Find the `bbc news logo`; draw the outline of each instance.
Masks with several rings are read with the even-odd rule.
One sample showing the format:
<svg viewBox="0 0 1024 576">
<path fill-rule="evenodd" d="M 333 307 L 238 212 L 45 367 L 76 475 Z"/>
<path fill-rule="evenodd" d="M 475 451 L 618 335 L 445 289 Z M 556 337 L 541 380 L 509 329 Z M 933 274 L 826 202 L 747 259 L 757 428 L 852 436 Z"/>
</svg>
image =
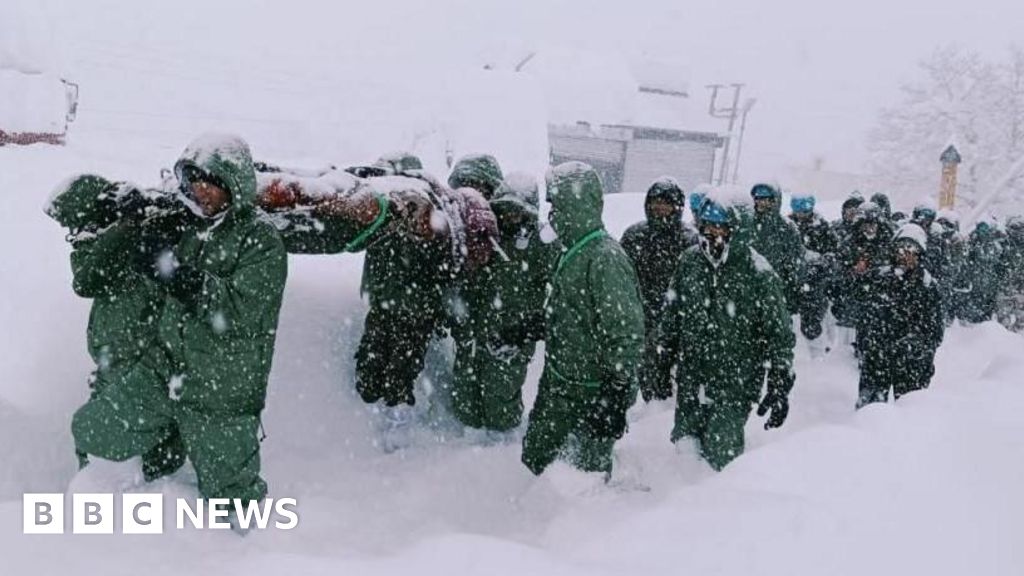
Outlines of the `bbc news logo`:
<svg viewBox="0 0 1024 576">
<path fill-rule="evenodd" d="M 281 530 L 290 530 L 298 527 L 297 501 L 291 498 L 272 499 L 268 498 L 261 501 L 244 501 L 237 499 L 194 499 L 175 498 L 175 528 L 182 531 L 188 525 L 196 529 L 231 529 L 233 523 L 245 530 L 274 528 Z M 72 494 L 71 525 L 73 534 L 114 534 L 117 515 L 114 494 Z M 120 497 L 120 534 L 162 534 L 164 530 L 164 499 L 162 494 L 125 494 Z M 23 495 L 23 534 L 63 534 L 65 530 L 65 495 L 61 493 L 34 493 Z"/>
</svg>

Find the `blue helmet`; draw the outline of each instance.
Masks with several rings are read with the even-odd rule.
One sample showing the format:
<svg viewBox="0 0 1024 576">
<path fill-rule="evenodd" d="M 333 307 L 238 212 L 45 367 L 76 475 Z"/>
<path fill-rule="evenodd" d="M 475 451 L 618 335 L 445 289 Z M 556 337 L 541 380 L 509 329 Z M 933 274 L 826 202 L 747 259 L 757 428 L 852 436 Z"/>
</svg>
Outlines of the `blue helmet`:
<svg viewBox="0 0 1024 576">
<path fill-rule="evenodd" d="M 790 203 L 791 209 L 794 213 L 809 213 L 814 211 L 816 201 L 815 200 L 814 196 L 793 196 Z"/>
<path fill-rule="evenodd" d="M 689 201 L 689 205 L 692 213 L 698 214 L 701 206 L 706 196 L 703 192 L 695 191 L 690 194 Z"/>
<path fill-rule="evenodd" d="M 730 225 L 730 216 L 728 211 L 721 205 L 709 199 L 705 198 L 701 204 L 698 212 L 699 218 L 702 223 L 707 223 L 721 225 Z"/>
<path fill-rule="evenodd" d="M 760 183 L 753 186 L 750 192 L 751 197 L 755 199 L 774 199 L 779 197 L 780 195 L 779 191 L 774 187 L 768 184 Z"/>
<path fill-rule="evenodd" d="M 912 218 L 915 220 L 934 220 L 936 217 L 936 211 L 931 207 L 924 205 L 918 205 L 913 209 Z"/>
</svg>

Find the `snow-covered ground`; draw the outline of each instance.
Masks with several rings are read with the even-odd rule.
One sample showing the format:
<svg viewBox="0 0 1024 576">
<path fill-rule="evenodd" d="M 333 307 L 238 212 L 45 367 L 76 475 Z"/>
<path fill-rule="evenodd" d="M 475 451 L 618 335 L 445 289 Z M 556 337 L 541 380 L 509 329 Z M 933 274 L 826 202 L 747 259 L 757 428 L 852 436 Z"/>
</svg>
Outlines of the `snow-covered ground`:
<svg viewBox="0 0 1024 576">
<path fill-rule="evenodd" d="M 194 134 L 210 129 L 240 131 L 262 159 L 312 165 L 366 161 L 395 148 L 411 148 L 423 154 L 429 169 L 440 170 L 446 137 L 462 152 L 493 151 L 508 168 L 539 173 L 545 164 L 543 101 L 529 84 L 506 75 L 454 69 L 433 77 L 421 53 L 403 70 L 400 55 L 417 52 L 411 40 L 378 54 L 352 40 L 329 66 L 306 62 L 296 41 L 310 39 L 303 49 L 339 49 L 316 22 L 278 22 L 286 37 L 259 36 L 266 49 L 246 68 L 228 63 L 254 48 L 241 37 L 219 37 L 210 13 L 151 6 L 120 14 L 132 22 L 117 34 L 72 36 L 84 99 L 67 147 L 0 148 L 0 516 L 0 573 L 5 574 L 542 574 L 1019 574 L 1024 568 L 1024 339 L 992 324 L 951 329 L 940 351 L 932 389 L 855 413 L 856 363 L 844 349 L 818 359 L 800 341 L 790 419 L 781 430 L 766 433 L 756 417 L 748 425 L 749 451 L 717 475 L 689 450 L 669 444 L 672 404 L 639 405 L 630 413 L 631 431 L 618 446 L 618 488 L 606 488 L 561 465 L 535 479 L 520 465 L 518 444 L 481 447 L 436 411 L 422 414 L 424 422 L 412 448 L 388 455 L 374 446 L 373 417 L 352 389 L 353 355 L 366 309 L 358 294 L 361 256 L 292 257 L 265 419 L 264 472 L 274 497 L 297 497 L 301 522 L 297 530 L 252 533 L 244 539 L 225 532 L 171 531 L 161 536 L 22 536 L 22 493 L 65 491 L 75 472 L 69 416 L 87 397 L 85 331 L 89 303 L 73 295 L 63 233 L 40 209 L 53 186 L 70 174 L 87 171 L 152 184 Z M 623 195 L 608 199 L 604 216 L 616 236 L 642 215 L 642 196 Z M 154 486 L 170 495 L 190 494 L 187 475 Z M 348 34 L 387 38 L 388 28 L 375 19 Z M 526 398 L 532 402 L 541 365 L 532 367 Z M 95 16 L 80 24 L 100 26 Z"/>
<path fill-rule="evenodd" d="M 17 573 L 54 574 L 179 573 L 219 569 L 229 573 L 467 573 L 727 573 L 834 574 L 847 573 L 1014 574 L 1023 566 L 1024 458 L 1024 386 L 1024 339 L 993 324 L 951 330 L 940 352 L 933 388 L 892 405 L 875 406 L 853 413 L 857 374 L 853 359 L 843 351 L 815 359 L 801 342 L 790 421 L 779 432 L 763 432 L 759 418 L 750 420 L 748 453 L 716 475 L 688 449 L 677 451 L 667 440 L 672 414 L 670 403 L 633 408 L 630 434 L 618 445 L 620 479 L 649 486 L 651 491 L 608 489 L 562 466 L 536 480 L 519 464 L 517 444 L 482 447 L 459 435 L 443 417 L 432 413 L 412 449 L 385 455 L 374 444 L 371 415 L 352 390 L 352 355 L 366 305 L 358 298 L 359 256 L 292 257 L 266 416 L 265 470 L 273 495 L 298 498 L 302 524 L 292 532 L 267 531 L 241 539 L 229 533 L 171 532 L 161 536 L 22 536 L 21 493 L 64 491 L 75 470 L 68 419 L 86 396 L 85 378 L 90 368 L 83 341 L 89 303 L 73 296 L 62 233 L 39 209 L 50 187 L 68 173 L 90 170 L 136 177 L 171 160 L 160 145 L 124 154 L 72 145 L 62 148 L 38 146 L 0 150 L 0 186 L 7 199 L 0 217 L 2 333 L 0 371 L 0 558 Z M 640 195 L 610 198 L 605 215 L 616 234 L 642 212 Z M 189 488 L 179 483 L 161 486 L 169 495 L 187 494 Z M 540 366 L 535 364 L 527 396 L 532 399 Z"/>
</svg>

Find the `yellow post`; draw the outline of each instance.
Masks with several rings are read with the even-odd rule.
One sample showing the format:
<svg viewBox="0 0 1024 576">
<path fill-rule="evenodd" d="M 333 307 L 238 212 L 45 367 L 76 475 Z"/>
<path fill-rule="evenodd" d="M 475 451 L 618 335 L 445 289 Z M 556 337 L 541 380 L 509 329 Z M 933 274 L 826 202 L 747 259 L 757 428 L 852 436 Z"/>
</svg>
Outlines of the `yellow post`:
<svg viewBox="0 0 1024 576">
<path fill-rule="evenodd" d="M 955 205 L 957 181 L 957 174 L 958 166 L 961 161 L 961 157 L 955 146 L 950 145 L 943 152 L 940 157 L 942 164 L 942 173 L 939 196 L 939 209 L 952 209 Z"/>
</svg>

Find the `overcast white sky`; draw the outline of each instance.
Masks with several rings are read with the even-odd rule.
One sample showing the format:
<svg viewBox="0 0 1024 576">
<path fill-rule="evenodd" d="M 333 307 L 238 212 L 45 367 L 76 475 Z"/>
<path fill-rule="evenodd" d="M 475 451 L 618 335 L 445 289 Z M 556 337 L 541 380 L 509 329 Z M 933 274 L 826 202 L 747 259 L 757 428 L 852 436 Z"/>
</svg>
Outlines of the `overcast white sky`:
<svg viewBox="0 0 1024 576">
<path fill-rule="evenodd" d="M 744 152 L 744 173 L 749 177 L 767 177 L 791 164 L 809 164 L 816 156 L 824 159 L 827 168 L 856 172 L 865 158 L 864 140 L 879 108 L 897 100 L 899 81 L 914 72 L 915 62 L 941 43 L 951 42 L 997 57 L 1024 34 L 1024 2 L 1017 0 L 859 0 L 855 2 L 825 2 L 820 0 L 726 1 L 637 0 L 621 1 L 569 0 L 490 1 L 474 0 L 318 2 L 310 0 L 260 0 L 238 3 L 237 18 L 220 3 L 207 26 L 245 25 L 252 28 L 253 46 L 265 55 L 278 48 L 300 55 L 307 47 L 345 43 L 346 30 L 358 25 L 378 30 L 382 50 L 413 51 L 432 49 L 437 56 L 463 65 L 498 47 L 542 47 L 554 43 L 643 55 L 685 66 L 694 98 L 706 99 L 703 85 L 713 82 L 744 82 L 758 102 L 750 117 Z M 46 5 L 59 34 L 93 34 L 121 40 L 143 53 L 148 42 L 160 43 L 153 30 L 184 34 L 179 15 L 207 13 L 205 2 L 182 0 L 155 5 L 131 0 L 49 0 Z M 153 26 L 132 31 L 119 22 L 141 20 Z"/>
</svg>

